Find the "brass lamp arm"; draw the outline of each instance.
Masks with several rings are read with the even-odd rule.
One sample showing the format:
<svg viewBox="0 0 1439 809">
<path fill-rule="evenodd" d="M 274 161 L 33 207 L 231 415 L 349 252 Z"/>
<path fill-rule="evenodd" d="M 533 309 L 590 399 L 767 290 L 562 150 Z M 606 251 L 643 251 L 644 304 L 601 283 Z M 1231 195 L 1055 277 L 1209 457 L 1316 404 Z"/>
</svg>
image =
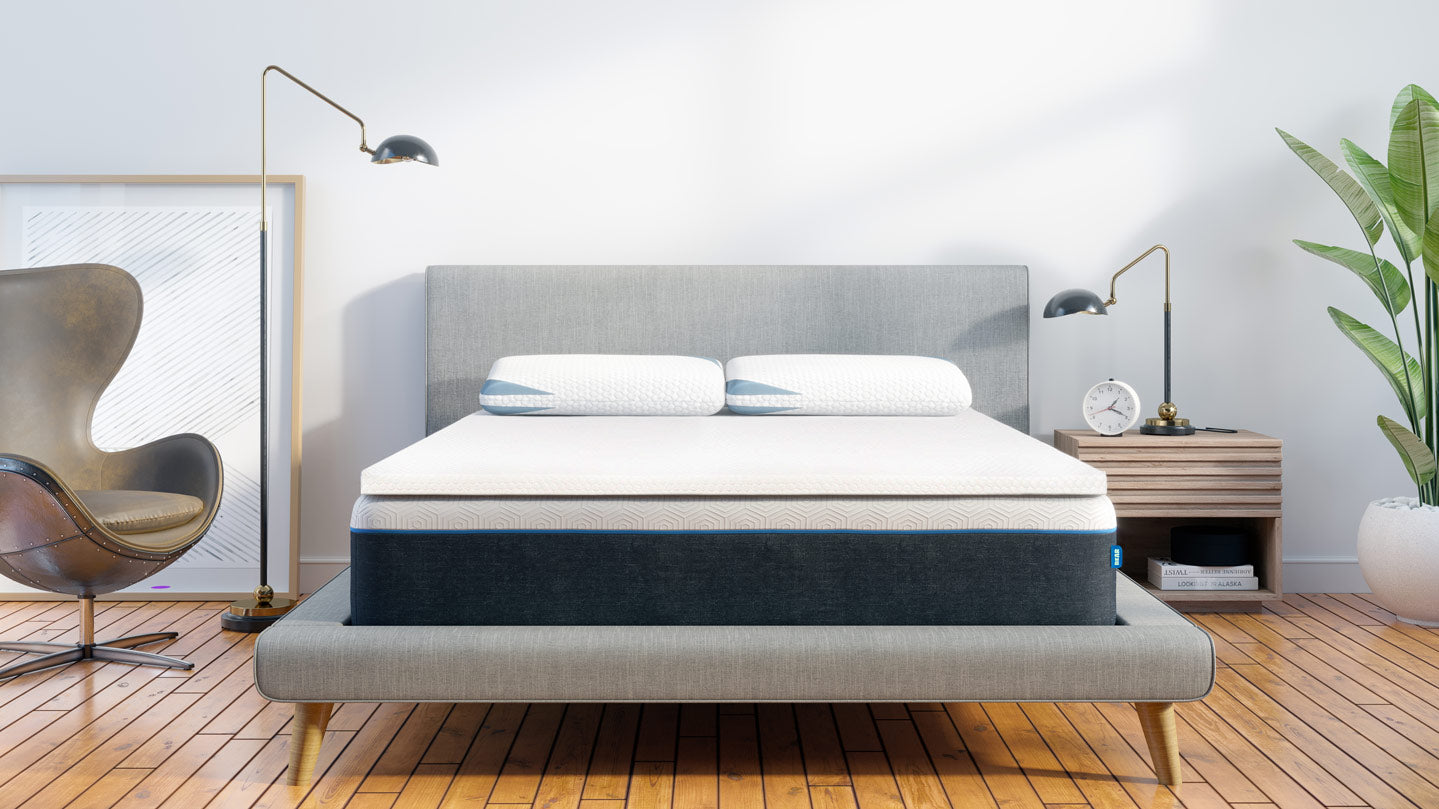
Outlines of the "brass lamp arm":
<svg viewBox="0 0 1439 809">
<path fill-rule="evenodd" d="M 271 71 L 279 73 L 337 110 L 357 123 L 361 130 L 361 142 L 359 148 L 363 153 L 374 155 L 374 150 L 367 146 L 365 123 L 359 117 L 313 87 L 284 69 L 276 65 L 269 65 L 262 71 L 261 182 L 261 211 L 262 215 L 261 230 L 267 230 L 268 226 L 265 214 L 267 207 L 266 189 L 267 169 L 267 142 L 266 131 L 267 109 L 267 78 Z"/>
<path fill-rule="evenodd" d="M 359 117 L 313 87 L 277 65 L 268 65 L 262 73 L 262 142 L 264 136 L 263 132 L 265 109 L 265 79 L 271 70 L 279 73 L 331 106 L 357 123 L 361 129 L 361 139 L 360 150 L 365 153 L 373 155 L 374 151 L 367 146 L 365 124 Z"/>
<path fill-rule="evenodd" d="M 1167 247 L 1162 244 L 1156 244 L 1123 267 L 1112 276 L 1109 299 L 1105 303 L 1106 307 L 1115 305 L 1117 301 L 1115 294 L 1115 287 L 1118 277 L 1139 263 L 1157 250 L 1164 252 L 1165 260 L 1165 288 L 1164 307 L 1166 312 L 1171 309 L 1170 290 L 1170 252 Z"/>
</svg>

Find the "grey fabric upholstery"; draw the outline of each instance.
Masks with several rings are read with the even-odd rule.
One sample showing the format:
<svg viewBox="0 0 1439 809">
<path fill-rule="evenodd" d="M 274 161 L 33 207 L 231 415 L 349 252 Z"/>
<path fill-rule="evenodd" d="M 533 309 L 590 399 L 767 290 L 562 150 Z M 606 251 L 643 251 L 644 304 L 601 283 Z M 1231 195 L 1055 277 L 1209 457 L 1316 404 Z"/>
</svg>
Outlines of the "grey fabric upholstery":
<svg viewBox="0 0 1439 809">
<path fill-rule="evenodd" d="M 1022 431 L 1028 431 L 1028 269 L 1017 266 L 433 266 L 427 272 L 427 433 L 431 433 L 478 409 L 479 392 L 493 361 L 505 355 L 540 353 L 625 353 L 694 355 L 725 359 L 750 354 L 802 353 L 906 354 L 944 357 L 955 362 L 972 381 L 975 408 Z"/>
<path fill-rule="evenodd" d="M 261 694 L 272 700 L 309 702 L 386 701 L 1188 701 L 1205 697 L 1214 680 L 1214 655 L 1209 636 L 1123 576 L 1116 577 L 1120 622 L 1114 626 L 1042 627 L 1002 626 L 846 626 L 350 627 L 350 581 L 346 570 L 259 637 L 255 655 L 256 684 Z"/>
</svg>

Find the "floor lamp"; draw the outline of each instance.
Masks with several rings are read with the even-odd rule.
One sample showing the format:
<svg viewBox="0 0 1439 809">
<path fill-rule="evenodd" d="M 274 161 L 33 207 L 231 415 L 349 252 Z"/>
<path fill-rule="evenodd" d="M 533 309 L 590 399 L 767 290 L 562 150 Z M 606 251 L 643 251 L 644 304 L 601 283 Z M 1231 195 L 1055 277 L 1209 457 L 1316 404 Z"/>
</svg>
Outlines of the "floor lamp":
<svg viewBox="0 0 1439 809">
<path fill-rule="evenodd" d="M 414 136 L 398 135 L 387 138 L 372 150 L 367 144 L 364 123 L 359 117 L 284 69 L 271 64 L 262 71 L 261 165 L 260 278 L 260 453 L 261 475 L 259 507 L 260 531 L 259 583 L 251 598 L 234 601 L 220 619 L 224 629 L 249 632 L 260 632 L 294 607 L 294 599 L 275 597 L 273 588 L 268 584 L 269 402 L 268 310 L 269 267 L 266 129 L 267 105 L 266 80 L 272 71 L 284 76 L 357 123 L 361 131 L 360 151 L 370 156 L 371 162 L 379 164 L 410 162 L 438 165 L 436 153 L 424 140 Z"/>
</svg>

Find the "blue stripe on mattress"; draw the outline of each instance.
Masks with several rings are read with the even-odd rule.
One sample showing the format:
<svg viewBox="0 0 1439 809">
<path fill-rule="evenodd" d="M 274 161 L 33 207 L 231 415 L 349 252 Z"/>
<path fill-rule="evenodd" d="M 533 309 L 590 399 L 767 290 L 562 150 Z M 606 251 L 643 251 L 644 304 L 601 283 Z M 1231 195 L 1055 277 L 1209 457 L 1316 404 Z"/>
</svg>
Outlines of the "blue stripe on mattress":
<svg viewBox="0 0 1439 809">
<path fill-rule="evenodd" d="M 468 534 L 571 535 L 591 534 L 598 535 L 763 535 L 803 535 L 824 536 L 842 534 L 917 536 L 985 534 L 1020 535 L 1108 535 L 1114 533 L 1114 529 L 991 529 L 987 528 L 944 530 L 881 530 L 859 529 L 824 530 L 727 529 L 709 530 L 669 530 L 643 529 L 629 530 L 547 529 L 363 529 L 351 527 L 351 533 L 380 535 L 429 534 L 458 535 Z"/>
</svg>

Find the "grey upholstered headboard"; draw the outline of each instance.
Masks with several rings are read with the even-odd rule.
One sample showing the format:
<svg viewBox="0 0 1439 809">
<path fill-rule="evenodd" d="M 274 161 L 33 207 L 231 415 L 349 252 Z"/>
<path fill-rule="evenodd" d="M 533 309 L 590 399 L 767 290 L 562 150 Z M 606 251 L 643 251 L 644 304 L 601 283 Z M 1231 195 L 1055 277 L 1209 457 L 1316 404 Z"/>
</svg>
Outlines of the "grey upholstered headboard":
<svg viewBox="0 0 1439 809">
<path fill-rule="evenodd" d="M 1028 269 L 1022 266 L 431 266 L 427 273 L 427 435 L 477 410 L 479 391 L 494 360 L 505 355 L 541 353 L 627 353 L 695 355 L 724 359 L 751 354 L 782 353 L 901 354 L 935 356 L 953 360 L 972 381 L 975 408 L 1022 431 L 1028 431 Z"/>
</svg>

